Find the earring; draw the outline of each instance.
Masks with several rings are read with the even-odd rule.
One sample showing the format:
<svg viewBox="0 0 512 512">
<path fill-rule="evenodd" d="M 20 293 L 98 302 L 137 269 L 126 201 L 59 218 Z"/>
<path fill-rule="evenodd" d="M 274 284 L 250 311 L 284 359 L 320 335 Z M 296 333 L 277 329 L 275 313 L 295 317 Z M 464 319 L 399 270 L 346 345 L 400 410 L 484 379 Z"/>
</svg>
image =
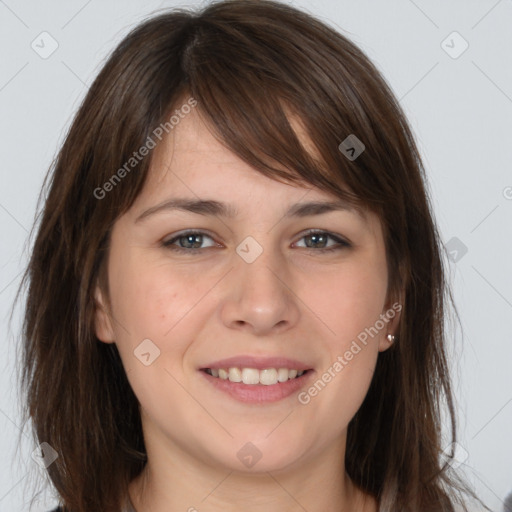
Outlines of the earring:
<svg viewBox="0 0 512 512">
<path fill-rule="evenodd" d="M 390 343 L 394 343 L 395 341 L 395 336 L 391 334 L 389 334 L 388 333 L 387 338 Z"/>
</svg>

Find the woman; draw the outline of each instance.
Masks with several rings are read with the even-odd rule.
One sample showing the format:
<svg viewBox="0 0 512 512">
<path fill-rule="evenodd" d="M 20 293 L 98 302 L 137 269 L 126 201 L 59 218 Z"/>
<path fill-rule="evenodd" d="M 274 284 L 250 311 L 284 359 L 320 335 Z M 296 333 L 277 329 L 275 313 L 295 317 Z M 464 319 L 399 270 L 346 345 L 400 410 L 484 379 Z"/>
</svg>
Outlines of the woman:
<svg viewBox="0 0 512 512">
<path fill-rule="evenodd" d="M 269 1 L 237 0 L 212 4 L 197 13 L 177 10 L 146 20 L 122 41 L 97 77 L 78 112 L 54 166 L 26 280 L 28 291 L 25 325 L 23 382 L 27 395 L 27 417 L 32 419 L 47 470 L 66 511 L 261 510 L 347 510 L 361 512 L 452 511 L 463 504 L 463 485 L 440 454 L 455 438 L 455 419 L 444 345 L 445 283 L 440 241 L 425 186 L 422 162 L 403 113 L 378 70 L 354 44 L 314 18 L 287 5 Z M 441 399 L 446 400 L 451 426 L 449 443 L 441 441 Z"/>
</svg>

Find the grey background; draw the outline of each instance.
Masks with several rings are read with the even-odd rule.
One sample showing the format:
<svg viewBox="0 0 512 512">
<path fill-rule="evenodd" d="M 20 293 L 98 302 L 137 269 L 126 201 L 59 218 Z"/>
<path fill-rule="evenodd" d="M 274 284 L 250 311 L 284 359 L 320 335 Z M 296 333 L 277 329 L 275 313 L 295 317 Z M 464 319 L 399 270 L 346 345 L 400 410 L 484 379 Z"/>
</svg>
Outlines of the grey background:
<svg viewBox="0 0 512 512">
<path fill-rule="evenodd" d="M 403 106 L 415 133 L 427 169 L 435 213 L 443 239 L 451 253 L 450 278 L 464 330 L 452 326 L 450 346 L 460 427 L 460 445 L 457 449 L 460 467 L 479 495 L 495 511 L 501 511 L 505 496 L 512 488 L 512 273 L 511 269 L 512 239 L 512 0 L 458 1 L 396 0 L 384 2 L 336 0 L 298 0 L 294 3 L 334 26 L 362 48 L 383 73 Z M 35 447 L 27 428 L 22 434 L 19 428 L 19 398 L 16 393 L 16 372 L 20 311 L 18 307 L 9 326 L 8 317 L 28 252 L 27 237 L 34 220 L 38 195 L 46 170 L 57 152 L 72 117 L 106 56 L 134 25 L 156 10 L 177 5 L 174 1 L 54 0 L 49 2 L 0 0 L 0 299 L 1 343 L 0 387 L 0 511 L 27 511 L 33 494 L 31 483 L 44 475 L 29 455 Z M 31 46 L 32 42 L 48 50 L 52 40 L 39 35 L 46 30 L 59 45 L 56 51 L 44 60 Z M 50 489 L 34 503 L 34 511 L 47 511 L 54 502 Z M 464 42 L 452 34 L 456 30 L 470 46 L 459 56 Z M 19 434 L 23 441 L 20 451 L 15 450 Z M 201 5 L 197 2 L 183 2 L 178 5 Z"/>
</svg>

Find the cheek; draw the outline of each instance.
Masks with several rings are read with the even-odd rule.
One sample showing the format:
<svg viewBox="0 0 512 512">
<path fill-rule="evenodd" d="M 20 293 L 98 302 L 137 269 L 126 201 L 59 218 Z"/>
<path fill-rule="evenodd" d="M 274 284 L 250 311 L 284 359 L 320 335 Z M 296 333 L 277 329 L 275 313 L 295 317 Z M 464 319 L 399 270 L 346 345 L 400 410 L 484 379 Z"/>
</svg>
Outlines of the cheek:
<svg viewBox="0 0 512 512">
<path fill-rule="evenodd" d="M 184 277 L 167 266 L 141 260 L 126 260 L 118 264 L 116 270 L 113 274 L 111 293 L 115 319 L 116 343 L 130 384 L 139 401 L 145 409 L 154 410 L 164 388 L 172 399 L 179 401 L 180 389 L 173 376 L 181 381 L 181 367 L 190 339 L 193 339 L 193 333 L 187 331 L 192 327 L 185 321 L 192 306 L 198 302 L 197 294 L 201 291 L 184 283 Z"/>
<path fill-rule="evenodd" d="M 329 332 L 323 340 L 324 345 L 329 356 L 310 391 L 314 396 L 311 401 L 316 401 L 318 415 L 331 416 L 333 423 L 332 428 L 333 432 L 347 425 L 362 404 L 372 380 L 378 356 L 378 338 L 386 334 L 384 328 L 381 333 L 372 330 L 382 313 L 386 298 L 387 276 L 384 264 L 381 260 L 361 258 L 350 263 L 319 281 L 322 286 L 317 287 L 311 303 L 315 305 L 317 315 L 329 328 Z"/>
<path fill-rule="evenodd" d="M 131 261 L 125 261 L 117 265 L 111 284 L 111 293 L 116 315 L 134 337 L 144 337 L 159 339 L 164 338 L 178 321 L 185 316 L 197 300 L 198 287 L 190 286 L 183 274 L 167 265 L 157 264 L 142 260 L 137 261 L 134 257 Z"/>
<path fill-rule="evenodd" d="M 341 320 L 334 326 L 337 330 L 336 335 L 330 336 L 325 340 L 326 353 L 329 354 L 310 387 L 305 390 L 305 394 L 299 397 L 301 404 L 312 404 L 315 416 L 319 418 L 329 418 L 329 422 L 322 423 L 322 428 L 326 437 L 336 437 L 349 423 L 361 406 L 367 393 L 373 377 L 378 357 L 378 349 L 377 338 L 367 337 L 365 342 L 361 342 L 357 336 L 364 324 L 363 320 L 348 316 L 345 322 Z"/>
<path fill-rule="evenodd" d="M 329 328 L 331 341 L 341 349 L 351 340 L 366 329 L 375 324 L 383 310 L 386 297 L 387 276 L 381 265 L 376 261 L 365 263 L 361 260 L 344 267 L 340 266 L 339 270 L 322 276 L 317 274 L 309 284 L 308 288 L 313 291 L 307 293 L 307 302 L 322 322 Z"/>
<path fill-rule="evenodd" d="M 375 331 L 375 324 L 380 318 L 386 300 L 387 275 L 381 261 L 366 260 L 362 258 L 319 280 L 321 285 L 317 288 L 311 299 L 316 315 L 328 328 L 328 332 L 323 339 L 323 343 L 329 356 L 324 362 L 324 366 L 319 376 L 329 389 L 326 393 L 324 404 L 328 408 L 342 405 L 348 414 L 355 414 L 365 395 L 372 379 L 378 355 L 378 339 L 385 334 L 385 329 Z"/>
<path fill-rule="evenodd" d="M 143 386 L 148 389 L 162 383 L 154 382 L 151 372 L 166 369 L 173 374 L 181 375 L 189 348 L 204 323 L 200 320 L 205 319 L 212 314 L 212 290 L 219 277 L 216 273 L 203 273 L 199 279 L 197 269 L 181 267 L 159 259 L 146 257 L 142 254 L 130 254 L 126 250 L 126 258 L 117 260 L 117 265 L 112 265 L 111 294 L 115 318 L 114 323 L 116 342 L 126 370 L 136 380 L 144 374 Z M 136 357 L 139 347 L 144 340 L 150 340 L 158 357 L 150 366 L 144 367 Z M 163 372 L 164 379 L 169 375 Z M 137 384 L 133 383 L 132 387 L 137 388 Z M 162 379 L 162 371 L 158 377 Z"/>
</svg>

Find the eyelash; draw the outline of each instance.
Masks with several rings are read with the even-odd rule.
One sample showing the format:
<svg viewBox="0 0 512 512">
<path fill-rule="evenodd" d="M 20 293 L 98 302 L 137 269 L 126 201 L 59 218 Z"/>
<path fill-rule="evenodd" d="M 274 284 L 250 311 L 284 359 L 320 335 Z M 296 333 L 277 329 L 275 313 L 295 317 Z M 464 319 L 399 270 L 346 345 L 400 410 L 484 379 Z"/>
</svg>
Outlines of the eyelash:
<svg viewBox="0 0 512 512">
<path fill-rule="evenodd" d="M 337 243 L 337 245 L 330 247 L 317 249 L 310 247 L 306 247 L 304 248 L 310 251 L 324 253 L 328 253 L 346 248 L 350 248 L 351 244 L 345 240 L 327 231 L 318 230 L 312 229 L 305 233 L 299 240 L 314 235 L 326 235 Z M 162 245 L 163 247 L 179 253 L 184 253 L 193 254 L 208 248 L 184 248 L 174 244 L 174 242 L 178 241 L 180 238 L 192 235 L 198 235 L 205 236 L 213 240 L 213 238 L 206 232 L 195 230 L 188 230 L 178 234 L 178 235 L 167 241 L 162 241 Z"/>
</svg>

